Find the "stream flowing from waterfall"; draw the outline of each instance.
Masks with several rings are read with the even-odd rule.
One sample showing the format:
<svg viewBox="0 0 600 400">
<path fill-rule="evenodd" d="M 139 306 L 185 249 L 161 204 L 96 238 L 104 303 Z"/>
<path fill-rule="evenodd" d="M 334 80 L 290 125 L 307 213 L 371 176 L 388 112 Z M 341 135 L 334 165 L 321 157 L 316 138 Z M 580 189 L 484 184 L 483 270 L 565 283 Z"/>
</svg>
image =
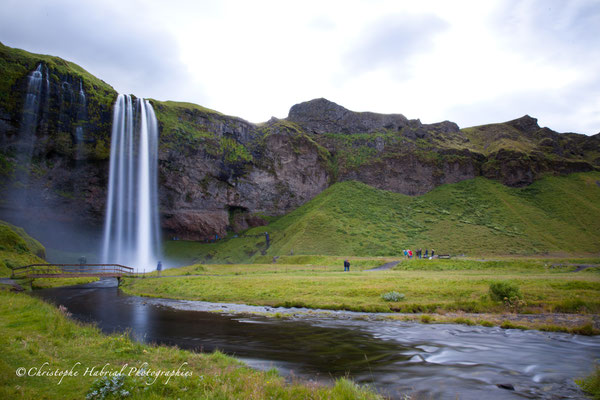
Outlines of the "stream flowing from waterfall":
<svg viewBox="0 0 600 400">
<path fill-rule="evenodd" d="M 116 280 L 103 280 L 84 286 L 59 288 L 36 291 L 31 293 L 57 305 L 63 305 L 79 320 L 96 323 L 106 333 L 129 332 L 134 339 L 142 342 L 174 345 L 195 351 L 212 351 L 216 349 L 239 358 L 252 367 L 262 369 L 277 368 L 285 377 L 329 383 L 335 378 L 347 376 L 358 383 L 371 385 L 379 392 L 392 398 L 405 399 L 404 394 L 416 395 L 417 399 L 503 400 L 508 399 L 586 399 L 572 379 L 590 374 L 600 355 L 600 338 L 567 334 L 447 324 L 422 324 L 411 322 L 357 319 L 358 313 L 332 311 L 329 317 L 304 309 L 298 309 L 288 318 L 268 318 L 254 314 L 229 314 L 225 312 L 238 306 L 189 301 L 148 298 L 126 295 L 116 286 Z"/>
<path fill-rule="evenodd" d="M 158 127 L 154 111 L 149 101 L 144 99 L 133 100 L 131 96 L 120 94 L 115 103 L 111 140 L 109 175 L 107 201 L 101 257 L 102 263 L 116 263 L 132 267 L 139 271 L 148 271 L 154 269 L 159 259 L 160 237 L 159 231 L 157 179 Z"/>
</svg>

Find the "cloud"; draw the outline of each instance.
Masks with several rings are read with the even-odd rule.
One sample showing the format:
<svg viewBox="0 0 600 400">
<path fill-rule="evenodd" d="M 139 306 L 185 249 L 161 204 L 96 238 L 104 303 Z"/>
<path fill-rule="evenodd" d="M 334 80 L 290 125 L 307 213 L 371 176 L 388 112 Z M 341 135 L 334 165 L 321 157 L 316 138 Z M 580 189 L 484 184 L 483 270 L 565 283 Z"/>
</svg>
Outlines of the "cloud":
<svg viewBox="0 0 600 400">
<path fill-rule="evenodd" d="M 576 0 L 567 2 L 559 0 L 515 0 L 508 2 L 502 2 L 490 19 L 490 27 L 504 49 L 522 58 L 540 71 L 537 78 L 545 88 L 533 87 L 527 90 L 523 87 L 514 87 L 510 92 L 468 108 L 477 109 L 480 114 L 493 116 L 513 114 L 509 119 L 520 116 L 512 110 L 522 110 L 521 114 L 527 113 L 538 117 L 541 124 L 547 124 L 550 128 L 560 131 L 574 131 L 589 134 L 594 134 L 600 131 L 600 76 L 597 72 L 600 68 L 600 47 L 597 42 L 600 35 L 600 3 L 595 0 Z M 459 106 L 457 110 L 467 108 Z"/>
<path fill-rule="evenodd" d="M 600 107 L 600 99 L 597 95 L 600 90 L 600 80 L 586 80 L 557 91 L 535 90 L 516 90 L 509 93 L 472 104 L 455 105 L 446 112 L 463 127 L 502 122 L 518 118 L 526 114 L 538 118 L 540 126 L 546 126 L 558 132 L 572 132 L 588 134 L 595 134 L 600 132 L 600 115 L 597 111 Z"/>
<path fill-rule="evenodd" d="M 391 69 L 404 76 L 410 68 L 410 61 L 413 56 L 429 51 L 434 47 L 434 37 L 445 30 L 449 26 L 446 22 L 434 14 L 399 14 L 391 16 L 384 16 L 369 26 L 361 33 L 361 37 L 353 48 L 346 54 L 345 58 L 351 73 L 363 73 L 382 68 Z"/>
<path fill-rule="evenodd" d="M 144 10 L 144 3 L 123 3 L 102 2 L 98 3 L 63 0 L 22 2 L 18 0 L 5 2 L 0 20 L 0 36 L 5 44 L 35 52 L 55 55 L 78 64 L 115 87 L 120 92 L 130 92 L 139 96 L 163 99 L 185 96 L 185 90 L 189 89 L 190 74 L 179 60 L 177 42 L 168 32 L 161 30 Z"/>
<path fill-rule="evenodd" d="M 600 3 L 595 0 L 576 0 L 572 1 L 552 0 L 515 0 L 508 2 L 503 2 L 492 20 L 492 25 L 498 33 L 502 36 L 517 50 L 528 52 L 534 56 L 540 56 L 552 57 L 558 60 L 569 60 L 570 56 L 579 55 L 585 59 L 596 58 L 600 55 L 600 48 L 597 41 L 600 36 Z"/>
</svg>

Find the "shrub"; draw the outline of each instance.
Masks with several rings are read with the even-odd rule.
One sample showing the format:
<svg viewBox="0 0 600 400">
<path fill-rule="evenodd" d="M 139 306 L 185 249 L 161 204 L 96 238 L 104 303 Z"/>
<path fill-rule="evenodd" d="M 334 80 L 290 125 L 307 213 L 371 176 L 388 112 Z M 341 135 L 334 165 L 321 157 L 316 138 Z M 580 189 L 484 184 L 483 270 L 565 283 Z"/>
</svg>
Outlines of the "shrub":
<svg viewBox="0 0 600 400">
<path fill-rule="evenodd" d="M 504 281 L 500 281 L 491 283 L 489 287 L 489 291 L 491 299 L 495 301 L 503 301 L 506 299 L 514 299 L 512 298 L 521 299 L 522 297 L 519 287 L 515 284 L 508 282 Z"/>
<path fill-rule="evenodd" d="M 583 390 L 585 392 L 589 395 L 594 399 L 600 399 L 600 367 L 596 366 L 595 371 L 591 375 L 584 379 L 575 380 L 576 382 Z"/>
<path fill-rule="evenodd" d="M 86 396 L 86 400 L 122 399 L 129 397 L 133 388 L 127 384 L 125 375 L 118 375 L 111 378 L 106 377 L 95 380 L 88 392 Z"/>
<path fill-rule="evenodd" d="M 397 302 L 404 299 L 405 295 L 401 293 L 395 291 L 391 291 L 383 294 L 381 296 L 382 299 L 389 302 Z"/>
</svg>

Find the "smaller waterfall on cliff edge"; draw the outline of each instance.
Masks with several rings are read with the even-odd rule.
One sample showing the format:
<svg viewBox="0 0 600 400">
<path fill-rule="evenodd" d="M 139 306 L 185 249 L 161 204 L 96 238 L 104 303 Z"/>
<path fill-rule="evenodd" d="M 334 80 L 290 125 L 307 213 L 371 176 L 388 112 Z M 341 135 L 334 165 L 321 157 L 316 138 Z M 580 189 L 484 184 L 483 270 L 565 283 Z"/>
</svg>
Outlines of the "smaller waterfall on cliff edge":
<svg viewBox="0 0 600 400">
<path fill-rule="evenodd" d="M 85 93 L 83 89 L 83 84 L 81 78 L 80 83 L 79 95 L 77 103 L 77 122 L 78 126 L 76 126 L 75 131 L 75 136 L 77 144 L 76 150 L 77 154 L 77 159 L 79 159 L 81 151 L 82 144 L 85 140 L 85 133 L 82 124 L 87 121 L 87 113 L 86 98 Z"/>
<path fill-rule="evenodd" d="M 28 192 L 31 179 L 31 175 L 32 160 L 37 142 L 38 124 L 45 99 L 47 98 L 49 89 L 43 85 L 44 79 L 43 72 L 46 71 L 46 80 L 47 78 L 47 70 L 41 63 L 27 76 L 27 90 L 24 101 L 23 110 L 17 144 L 16 160 L 19 167 L 15 169 L 15 173 L 13 177 L 14 185 L 4 196 L 3 203 L 14 209 L 26 209 L 29 203 L 29 194 Z"/>
<path fill-rule="evenodd" d="M 35 70 L 31 72 L 28 78 L 28 85 L 21 123 L 21 133 L 24 137 L 28 136 L 27 140 L 31 139 L 33 143 L 37 124 L 37 120 L 39 115 L 42 90 L 43 75 L 42 72 L 42 64 L 39 64 Z"/>
<path fill-rule="evenodd" d="M 151 104 L 145 99 L 136 99 L 134 104 L 130 95 L 119 95 L 114 110 L 111 144 L 107 202 L 102 252 L 103 263 L 116 263 L 130 266 L 142 271 L 153 270 L 156 266 L 159 256 L 160 239 L 158 213 L 157 175 L 158 131 L 156 118 Z"/>
</svg>

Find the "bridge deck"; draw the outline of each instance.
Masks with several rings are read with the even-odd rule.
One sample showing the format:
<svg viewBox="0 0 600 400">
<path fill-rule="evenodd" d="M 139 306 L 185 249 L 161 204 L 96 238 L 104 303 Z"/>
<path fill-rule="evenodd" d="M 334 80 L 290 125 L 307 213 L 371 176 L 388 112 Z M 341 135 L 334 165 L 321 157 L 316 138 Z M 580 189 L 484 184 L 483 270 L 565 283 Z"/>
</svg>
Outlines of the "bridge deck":
<svg viewBox="0 0 600 400">
<path fill-rule="evenodd" d="M 133 268 L 117 264 L 32 264 L 25 266 L 16 268 L 12 270 L 11 278 L 50 278 L 73 277 L 114 277 L 118 278 L 129 275 L 134 275 L 134 270 Z"/>
</svg>

